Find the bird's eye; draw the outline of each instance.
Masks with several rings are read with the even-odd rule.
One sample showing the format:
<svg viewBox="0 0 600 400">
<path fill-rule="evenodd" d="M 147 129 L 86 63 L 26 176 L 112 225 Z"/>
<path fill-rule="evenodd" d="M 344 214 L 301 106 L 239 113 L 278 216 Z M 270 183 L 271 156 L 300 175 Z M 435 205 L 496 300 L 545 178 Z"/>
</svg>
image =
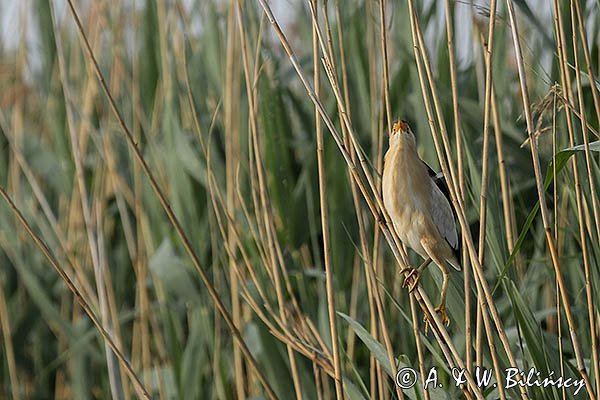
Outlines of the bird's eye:
<svg viewBox="0 0 600 400">
<path fill-rule="evenodd" d="M 401 120 L 398 124 L 398 128 L 403 132 L 408 132 L 409 130 L 409 126 L 406 120 Z"/>
</svg>

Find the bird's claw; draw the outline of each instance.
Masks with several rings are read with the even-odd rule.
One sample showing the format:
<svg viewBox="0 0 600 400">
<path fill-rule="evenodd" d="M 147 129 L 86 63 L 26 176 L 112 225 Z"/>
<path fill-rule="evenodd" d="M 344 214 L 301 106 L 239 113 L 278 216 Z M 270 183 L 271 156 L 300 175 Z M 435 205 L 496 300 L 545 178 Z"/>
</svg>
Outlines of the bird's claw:
<svg viewBox="0 0 600 400">
<path fill-rule="evenodd" d="M 447 326 L 449 326 L 450 322 L 450 320 L 446 312 L 446 309 L 444 304 L 442 304 L 435 309 L 436 313 L 440 314 L 441 319 L 443 324 Z"/>
<path fill-rule="evenodd" d="M 420 272 L 419 270 L 412 267 L 406 267 L 400 272 L 403 273 L 407 271 L 410 271 L 408 275 L 405 278 L 403 282 L 402 287 L 404 288 L 408 287 L 409 292 L 412 293 L 415 289 L 419 282 L 420 278 Z"/>
<path fill-rule="evenodd" d="M 435 308 L 435 312 L 439 314 L 442 322 L 444 325 L 449 326 L 450 322 L 450 320 L 446 312 L 446 308 L 444 304 L 440 304 L 439 306 Z M 426 333 L 427 335 L 430 322 L 429 318 L 426 314 L 424 318 L 425 326 L 425 335 Z"/>
</svg>

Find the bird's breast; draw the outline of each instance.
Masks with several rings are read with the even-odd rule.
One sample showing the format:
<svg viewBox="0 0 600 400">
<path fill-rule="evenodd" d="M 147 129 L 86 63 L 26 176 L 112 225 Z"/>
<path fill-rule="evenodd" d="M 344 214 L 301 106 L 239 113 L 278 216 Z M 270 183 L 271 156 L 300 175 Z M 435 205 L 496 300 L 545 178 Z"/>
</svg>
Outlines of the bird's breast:
<svg viewBox="0 0 600 400">
<path fill-rule="evenodd" d="M 429 176 L 416 152 L 401 148 L 391 148 L 386 155 L 382 184 L 384 205 L 402 242 L 412 248 L 418 253 L 422 252 L 420 241 L 422 231 L 427 219 L 432 187 Z"/>
</svg>

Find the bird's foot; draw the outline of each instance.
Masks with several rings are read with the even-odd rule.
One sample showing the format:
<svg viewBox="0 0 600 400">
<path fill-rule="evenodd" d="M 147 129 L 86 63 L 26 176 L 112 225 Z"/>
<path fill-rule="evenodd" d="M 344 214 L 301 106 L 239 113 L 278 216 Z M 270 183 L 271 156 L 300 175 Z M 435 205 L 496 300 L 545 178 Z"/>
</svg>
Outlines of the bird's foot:
<svg viewBox="0 0 600 400">
<path fill-rule="evenodd" d="M 408 271 L 409 271 L 408 275 L 404 279 L 402 287 L 404 288 L 408 287 L 409 292 L 413 292 L 418 284 L 420 279 L 420 272 L 419 270 L 412 267 L 407 267 L 403 269 L 402 268 L 401 273 L 404 273 Z"/>
<path fill-rule="evenodd" d="M 450 322 L 450 320 L 446 312 L 446 309 L 445 304 L 441 303 L 438 307 L 435 308 L 435 312 L 439 314 L 442 322 L 444 325 L 449 326 Z M 430 322 L 429 318 L 426 314 L 424 318 L 425 326 L 425 335 L 426 333 L 427 335 Z"/>
<path fill-rule="evenodd" d="M 445 304 L 441 304 L 435 309 L 436 313 L 440 314 L 441 319 L 443 324 L 447 326 L 449 326 L 450 322 L 450 320 L 446 312 L 446 309 Z"/>
</svg>

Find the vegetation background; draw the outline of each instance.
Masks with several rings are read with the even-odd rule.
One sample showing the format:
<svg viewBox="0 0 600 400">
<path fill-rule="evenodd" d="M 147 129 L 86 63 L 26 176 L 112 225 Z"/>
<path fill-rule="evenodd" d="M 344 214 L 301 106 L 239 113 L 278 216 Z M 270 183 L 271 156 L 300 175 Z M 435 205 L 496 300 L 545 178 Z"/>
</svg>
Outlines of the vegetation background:
<svg viewBox="0 0 600 400">
<path fill-rule="evenodd" d="M 13 29 L 16 46 L 0 46 L 0 263 L 0 397 L 18 399 L 157 398 L 161 399 L 298 398 L 312 399 L 597 398 L 600 388 L 598 355 L 600 238 L 598 129 L 599 17 L 598 1 L 389 1 L 283 1 L 272 15 L 267 1 L 64 1 L 32 0 L 19 2 L 13 18 L 0 18 Z M 381 207 L 379 185 L 389 126 L 396 117 L 407 119 L 417 136 L 421 157 L 447 178 L 463 232 L 463 272 L 453 274 L 447 302 L 452 323 L 445 328 L 433 312 L 442 275 L 430 266 L 413 295 L 403 288 L 402 267 L 423 261 L 400 247 Z M 478 388 L 472 379 L 460 388 L 453 385 L 451 367 L 493 367 L 496 380 L 511 366 L 585 380 L 586 385 L 576 397 L 573 388 Z M 424 375 L 437 366 L 442 387 L 423 391 L 420 385 L 404 391 L 394 384 L 395 371 L 408 365 Z M 422 315 L 432 315 L 432 325 L 426 334 Z"/>
</svg>

